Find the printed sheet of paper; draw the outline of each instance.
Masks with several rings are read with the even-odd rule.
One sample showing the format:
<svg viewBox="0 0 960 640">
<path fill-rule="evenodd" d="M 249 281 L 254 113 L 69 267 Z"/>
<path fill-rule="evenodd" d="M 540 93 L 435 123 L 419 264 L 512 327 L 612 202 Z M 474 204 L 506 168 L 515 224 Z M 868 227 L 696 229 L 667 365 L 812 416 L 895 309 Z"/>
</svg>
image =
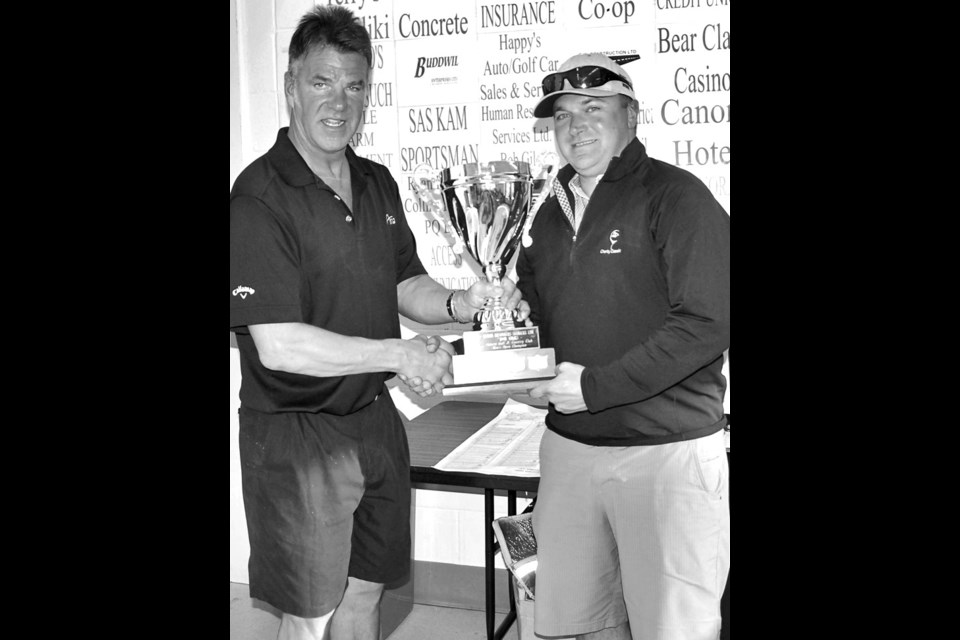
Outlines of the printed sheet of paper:
<svg viewBox="0 0 960 640">
<path fill-rule="evenodd" d="M 434 466 L 439 470 L 530 477 L 539 477 L 539 444 L 545 428 L 546 410 L 509 399 L 497 416 Z"/>
</svg>

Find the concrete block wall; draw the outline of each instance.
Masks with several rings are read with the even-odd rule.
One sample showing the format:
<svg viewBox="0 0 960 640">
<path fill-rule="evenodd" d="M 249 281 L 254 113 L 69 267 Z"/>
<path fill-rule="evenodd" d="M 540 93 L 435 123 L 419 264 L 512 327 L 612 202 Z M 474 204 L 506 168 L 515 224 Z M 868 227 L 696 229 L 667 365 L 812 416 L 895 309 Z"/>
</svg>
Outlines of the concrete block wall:
<svg viewBox="0 0 960 640">
<path fill-rule="evenodd" d="M 415 512 L 414 559 L 418 560 L 480 567 L 484 566 L 484 499 L 481 493 L 472 494 L 444 491 L 415 490 Z M 497 495 L 494 500 L 495 517 L 507 515 L 507 498 Z M 521 511 L 530 503 L 527 499 L 517 498 L 517 512 Z M 497 567 L 503 568 L 502 559 L 497 555 Z"/>
</svg>

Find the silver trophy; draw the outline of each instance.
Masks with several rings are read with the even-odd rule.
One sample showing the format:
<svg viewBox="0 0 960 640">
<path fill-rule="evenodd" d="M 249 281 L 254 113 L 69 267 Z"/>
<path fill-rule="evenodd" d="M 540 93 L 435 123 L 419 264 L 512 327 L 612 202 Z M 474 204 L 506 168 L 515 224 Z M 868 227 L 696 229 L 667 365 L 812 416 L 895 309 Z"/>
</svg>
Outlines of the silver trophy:
<svg viewBox="0 0 960 640">
<path fill-rule="evenodd" d="M 538 176 L 532 175 L 528 162 L 492 161 L 484 163 L 471 163 L 444 169 L 437 173 L 430 165 L 421 165 L 415 169 L 412 184 L 417 195 L 435 216 L 450 223 L 456 234 L 453 250 L 460 254 L 465 250 L 480 265 L 488 282 L 498 285 L 523 236 L 527 245 L 531 206 L 536 199 L 535 211 L 546 197 L 557 163 L 544 165 Z M 523 391 L 555 376 L 555 354 L 553 348 L 540 348 L 539 329 L 534 326 L 522 326 L 502 305 L 501 300 L 487 298 L 484 309 L 474 316 L 474 331 L 463 332 L 463 354 L 453 357 L 454 384 L 444 388 L 444 395 L 479 391 Z"/>
</svg>

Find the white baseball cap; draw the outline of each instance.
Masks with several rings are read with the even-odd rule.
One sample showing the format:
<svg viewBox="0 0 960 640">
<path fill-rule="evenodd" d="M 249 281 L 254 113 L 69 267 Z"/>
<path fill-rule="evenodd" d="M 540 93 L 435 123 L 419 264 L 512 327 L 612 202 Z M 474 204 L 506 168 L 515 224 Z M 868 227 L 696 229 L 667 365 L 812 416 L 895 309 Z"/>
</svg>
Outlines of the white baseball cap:
<svg viewBox="0 0 960 640">
<path fill-rule="evenodd" d="M 543 78 L 543 96 L 534 109 L 534 117 L 552 117 L 552 107 L 556 99 L 562 95 L 573 94 L 600 97 L 609 97 L 621 94 L 636 100 L 630 77 L 621 66 L 605 55 L 600 53 L 577 54 L 565 61 L 557 72 L 549 74 Z"/>
</svg>

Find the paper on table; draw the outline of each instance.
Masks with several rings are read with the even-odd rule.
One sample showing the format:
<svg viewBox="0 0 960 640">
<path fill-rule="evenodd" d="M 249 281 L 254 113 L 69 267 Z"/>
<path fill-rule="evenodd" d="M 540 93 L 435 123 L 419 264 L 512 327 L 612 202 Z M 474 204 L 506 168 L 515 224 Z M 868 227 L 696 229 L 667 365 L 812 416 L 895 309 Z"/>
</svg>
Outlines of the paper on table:
<svg viewBox="0 0 960 640">
<path fill-rule="evenodd" d="M 498 415 L 434 466 L 440 470 L 529 477 L 539 477 L 539 444 L 545 428 L 546 410 L 509 399 Z"/>
</svg>

